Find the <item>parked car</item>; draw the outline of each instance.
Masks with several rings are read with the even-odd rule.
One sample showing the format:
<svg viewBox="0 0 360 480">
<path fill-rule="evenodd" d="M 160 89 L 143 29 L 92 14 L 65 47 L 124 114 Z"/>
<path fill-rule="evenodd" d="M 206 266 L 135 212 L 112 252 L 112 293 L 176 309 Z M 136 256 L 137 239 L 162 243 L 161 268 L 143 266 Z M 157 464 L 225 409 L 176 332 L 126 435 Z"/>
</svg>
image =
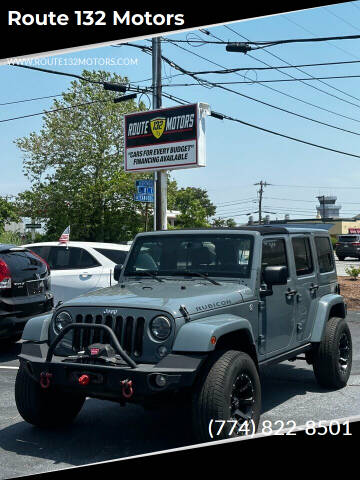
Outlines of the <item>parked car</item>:
<svg viewBox="0 0 360 480">
<path fill-rule="evenodd" d="M 114 267 L 117 264 L 123 264 L 130 246 L 110 243 L 86 242 L 80 242 L 74 241 L 67 244 L 60 244 L 57 242 L 44 242 L 25 245 L 26 248 L 30 249 L 45 260 L 49 265 L 51 269 L 52 289 L 55 305 L 60 301 L 65 301 L 100 288 L 111 286 Z"/>
<path fill-rule="evenodd" d="M 341 262 L 347 257 L 351 257 L 360 259 L 360 234 L 347 234 L 345 235 L 339 235 L 338 240 L 335 246 L 336 255 Z"/>
<path fill-rule="evenodd" d="M 17 341 L 20 337 L 26 322 L 31 318 L 51 311 L 53 307 L 53 296 L 50 292 L 50 269 L 46 262 L 34 253 L 23 247 L 19 247 L 14 245 L 0 244 L 0 339 L 8 341 Z"/>
<path fill-rule="evenodd" d="M 18 412 L 28 422 L 45 428 L 73 421 L 87 397 L 106 399 L 124 404 L 131 402 L 153 407 L 175 402 L 192 405 L 194 430 L 201 441 L 254 433 L 258 425 L 261 409 L 261 387 L 258 370 L 269 364 L 300 358 L 313 366 L 315 378 L 322 387 L 337 390 L 347 385 L 352 365 L 352 339 L 346 320 L 346 305 L 339 291 L 333 250 L 328 232 L 322 230 L 259 226 L 222 229 L 177 230 L 144 233 L 137 236 L 123 267 L 116 267 L 113 275 L 119 284 L 71 300 L 58 307 L 52 315 L 30 321 L 25 328 L 15 391 Z"/>
</svg>

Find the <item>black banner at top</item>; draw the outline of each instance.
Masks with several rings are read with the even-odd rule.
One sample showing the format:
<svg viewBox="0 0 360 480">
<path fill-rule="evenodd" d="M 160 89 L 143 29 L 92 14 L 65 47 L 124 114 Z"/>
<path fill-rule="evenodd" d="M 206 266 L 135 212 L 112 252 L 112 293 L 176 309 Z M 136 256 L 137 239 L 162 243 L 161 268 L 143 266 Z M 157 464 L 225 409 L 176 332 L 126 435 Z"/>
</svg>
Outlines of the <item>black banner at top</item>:
<svg viewBox="0 0 360 480">
<path fill-rule="evenodd" d="M 144 9 L 131 2 L 127 4 L 114 2 L 113 7 L 106 7 L 100 2 L 84 2 L 76 1 L 71 8 L 51 4 L 45 9 L 42 3 L 39 8 L 33 1 L 25 7 L 17 2 L 3 2 L 0 8 L 0 29 L 3 40 L 0 44 L 0 60 L 44 53 L 53 53 L 59 50 L 65 50 L 105 43 L 114 43 L 127 39 L 173 32 L 205 26 L 237 21 L 244 19 L 281 13 L 291 10 L 310 8 L 340 2 L 310 1 L 301 0 L 287 5 L 282 2 L 260 3 L 240 3 L 234 11 L 227 7 L 223 8 L 219 3 L 215 8 L 195 9 L 192 4 L 174 3 L 158 8 L 157 3 L 151 4 Z"/>
</svg>

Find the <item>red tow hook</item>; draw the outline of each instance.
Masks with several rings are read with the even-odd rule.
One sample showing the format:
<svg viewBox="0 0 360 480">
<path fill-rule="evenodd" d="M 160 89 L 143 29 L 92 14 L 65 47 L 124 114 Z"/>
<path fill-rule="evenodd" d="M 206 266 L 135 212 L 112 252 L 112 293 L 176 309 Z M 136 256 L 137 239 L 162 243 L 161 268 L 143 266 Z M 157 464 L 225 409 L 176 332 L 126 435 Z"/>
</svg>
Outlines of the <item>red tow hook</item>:
<svg viewBox="0 0 360 480">
<path fill-rule="evenodd" d="M 121 381 L 122 389 L 122 395 L 126 398 L 128 399 L 131 398 L 134 392 L 132 385 L 132 380 L 130 380 L 126 379 L 126 380 Z"/>
<path fill-rule="evenodd" d="M 44 389 L 45 389 L 49 388 L 51 379 L 53 375 L 51 373 L 47 372 L 41 372 L 40 377 L 40 386 Z"/>
<path fill-rule="evenodd" d="M 81 375 L 78 379 L 79 384 L 83 386 L 85 386 L 89 384 L 90 382 L 90 376 L 86 374 L 82 374 L 84 375 Z"/>
</svg>

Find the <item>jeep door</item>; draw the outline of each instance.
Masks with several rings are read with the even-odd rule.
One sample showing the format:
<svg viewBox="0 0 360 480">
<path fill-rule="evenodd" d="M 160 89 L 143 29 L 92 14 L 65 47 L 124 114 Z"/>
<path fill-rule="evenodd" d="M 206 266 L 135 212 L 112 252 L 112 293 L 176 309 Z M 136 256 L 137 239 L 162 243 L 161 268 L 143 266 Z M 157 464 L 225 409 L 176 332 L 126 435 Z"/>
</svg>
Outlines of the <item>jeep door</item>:
<svg viewBox="0 0 360 480">
<path fill-rule="evenodd" d="M 292 235 L 291 241 L 296 274 L 296 283 L 295 287 L 296 291 L 296 344 L 303 343 L 310 336 L 311 323 L 315 317 L 317 302 L 318 281 L 316 267 L 314 259 L 314 250 L 313 239 L 311 235 Z"/>
<path fill-rule="evenodd" d="M 289 264 L 289 247 L 288 242 L 285 237 L 277 237 L 264 238 L 262 249 L 262 270 L 267 266 L 287 266 L 289 273 L 286 285 L 272 285 L 272 295 L 269 295 L 260 297 L 263 303 L 263 309 L 260 313 L 260 323 L 261 341 L 259 350 L 261 354 L 269 354 L 273 352 L 280 352 L 288 347 L 292 340 L 294 331 L 295 319 L 294 284 L 293 277 L 290 273 Z"/>
</svg>

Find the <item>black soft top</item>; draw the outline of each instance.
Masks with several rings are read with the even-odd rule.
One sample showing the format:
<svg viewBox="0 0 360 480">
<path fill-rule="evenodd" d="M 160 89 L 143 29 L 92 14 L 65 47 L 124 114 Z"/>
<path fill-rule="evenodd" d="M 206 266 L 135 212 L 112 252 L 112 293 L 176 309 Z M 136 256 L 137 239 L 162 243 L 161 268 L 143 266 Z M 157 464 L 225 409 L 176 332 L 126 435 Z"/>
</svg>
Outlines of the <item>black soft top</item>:
<svg viewBox="0 0 360 480">
<path fill-rule="evenodd" d="M 284 227 L 271 226 L 267 226 L 254 226 L 232 227 L 226 227 L 190 228 L 176 230 L 176 232 L 187 231 L 228 231 L 254 231 L 258 232 L 262 235 L 284 234 L 288 234 L 290 233 L 288 229 Z M 156 234 L 156 230 L 155 232 L 150 232 Z M 167 230 L 160 230 L 163 231 L 169 231 Z"/>
</svg>

